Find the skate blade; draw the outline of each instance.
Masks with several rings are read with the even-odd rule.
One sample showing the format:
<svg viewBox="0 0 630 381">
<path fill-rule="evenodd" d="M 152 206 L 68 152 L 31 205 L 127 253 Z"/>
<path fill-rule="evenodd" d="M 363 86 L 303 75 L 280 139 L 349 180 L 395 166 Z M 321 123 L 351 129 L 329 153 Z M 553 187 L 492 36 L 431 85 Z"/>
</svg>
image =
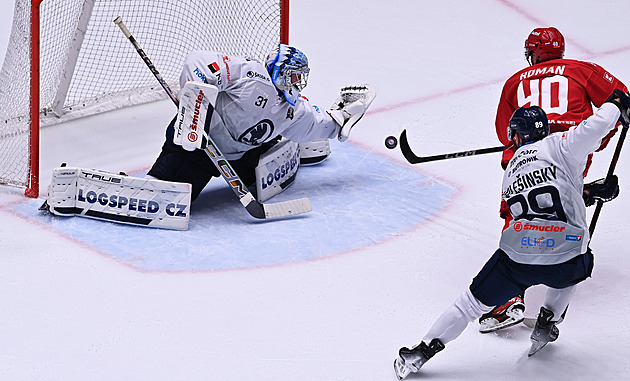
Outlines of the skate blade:
<svg viewBox="0 0 630 381">
<path fill-rule="evenodd" d="M 407 367 L 401 359 L 398 358 L 394 360 L 394 370 L 398 380 L 402 380 L 408 376 L 411 372 L 411 369 Z"/>
<path fill-rule="evenodd" d="M 548 344 L 548 342 L 543 342 L 535 341 L 534 343 L 533 341 L 529 351 L 528 356 L 529 357 L 533 356 L 536 353 Z"/>
<path fill-rule="evenodd" d="M 483 334 L 488 333 L 495 332 L 499 330 L 503 329 L 516 325 L 520 323 L 525 319 L 523 318 L 519 319 L 509 318 L 504 321 L 504 322 L 488 327 L 483 326 L 483 325 L 479 327 L 479 332 Z"/>
</svg>

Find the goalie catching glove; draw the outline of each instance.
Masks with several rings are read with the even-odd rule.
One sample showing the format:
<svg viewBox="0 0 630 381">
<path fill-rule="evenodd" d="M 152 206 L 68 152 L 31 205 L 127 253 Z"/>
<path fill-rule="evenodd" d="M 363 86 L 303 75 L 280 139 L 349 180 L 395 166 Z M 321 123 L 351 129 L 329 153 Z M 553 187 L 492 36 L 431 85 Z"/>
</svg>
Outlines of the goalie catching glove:
<svg viewBox="0 0 630 381">
<path fill-rule="evenodd" d="M 353 127 L 362 117 L 376 96 L 376 90 L 370 85 L 365 84 L 357 86 L 347 86 L 342 88 L 338 97 L 328 113 L 341 127 L 338 137 L 339 141 L 343 142 L 348 139 L 350 132 Z"/>
</svg>

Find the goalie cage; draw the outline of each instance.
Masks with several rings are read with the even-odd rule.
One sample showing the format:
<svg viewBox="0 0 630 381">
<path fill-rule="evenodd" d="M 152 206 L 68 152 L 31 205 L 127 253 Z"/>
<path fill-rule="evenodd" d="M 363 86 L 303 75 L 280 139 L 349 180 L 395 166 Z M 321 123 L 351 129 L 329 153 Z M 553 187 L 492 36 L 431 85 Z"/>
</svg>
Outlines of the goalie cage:
<svg viewBox="0 0 630 381">
<path fill-rule="evenodd" d="M 0 183 L 24 187 L 26 196 L 37 198 L 39 194 L 39 127 L 106 111 L 165 98 L 165 93 L 129 43 L 112 21 L 118 16 L 122 16 L 173 90 L 179 90 L 178 79 L 185 56 L 194 49 L 209 49 L 232 55 L 245 55 L 262 61 L 277 43 L 288 43 L 289 0 L 192 0 L 186 1 L 164 0 L 16 0 L 11 34 L 0 76 Z"/>
</svg>

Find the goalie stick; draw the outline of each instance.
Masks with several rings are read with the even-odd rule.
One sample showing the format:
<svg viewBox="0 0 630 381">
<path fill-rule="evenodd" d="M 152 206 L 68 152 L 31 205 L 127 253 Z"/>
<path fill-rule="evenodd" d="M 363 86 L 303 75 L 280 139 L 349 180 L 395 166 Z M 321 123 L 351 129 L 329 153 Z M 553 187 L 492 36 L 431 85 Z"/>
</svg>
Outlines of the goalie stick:
<svg viewBox="0 0 630 381">
<path fill-rule="evenodd" d="M 312 208 L 309 198 L 303 198 L 281 202 L 264 204 L 257 201 L 253 195 L 247 188 L 243 182 L 208 134 L 204 132 L 204 138 L 208 141 L 204 150 L 230 187 L 237 196 L 242 204 L 251 216 L 261 219 L 268 219 L 285 217 L 310 212 Z M 114 21 L 135 48 L 138 53 L 175 105 L 178 106 L 179 102 L 176 96 L 150 60 L 139 44 L 122 21 L 122 17 L 118 16 Z"/>
<path fill-rule="evenodd" d="M 409 163 L 414 164 L 422 163 L 426 162 L 450 159 L 470 156 L 491 153 L 500 152 L 504 150 L 503 146 L 494 147 L 470 150 L 451 153 L 420 157 L 415 154 L 411 149 L 408 142 L 406 130 L 403 130 L 400 136 L 400 147 L 403 155 Z"/>
</svg>

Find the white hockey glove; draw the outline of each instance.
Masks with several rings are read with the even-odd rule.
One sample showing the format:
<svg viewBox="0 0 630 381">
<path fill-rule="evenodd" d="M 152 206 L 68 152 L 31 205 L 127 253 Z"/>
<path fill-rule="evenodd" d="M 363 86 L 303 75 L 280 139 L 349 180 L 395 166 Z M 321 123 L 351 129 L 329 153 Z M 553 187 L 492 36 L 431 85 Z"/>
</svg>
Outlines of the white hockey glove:
<svg viewBox="0 0 630 381">
<path fill-rule="evenodd" d="M 376 96 L 376 89 L 367 84 L 355 86 L 347 86 L 342 88 L 339 96 L 331 108 L 328 113 L 341 127 L 338 138 L 342 142 L 348 139 L 350 132 L 353 127 L 362 117 Z"/>
</svg>

